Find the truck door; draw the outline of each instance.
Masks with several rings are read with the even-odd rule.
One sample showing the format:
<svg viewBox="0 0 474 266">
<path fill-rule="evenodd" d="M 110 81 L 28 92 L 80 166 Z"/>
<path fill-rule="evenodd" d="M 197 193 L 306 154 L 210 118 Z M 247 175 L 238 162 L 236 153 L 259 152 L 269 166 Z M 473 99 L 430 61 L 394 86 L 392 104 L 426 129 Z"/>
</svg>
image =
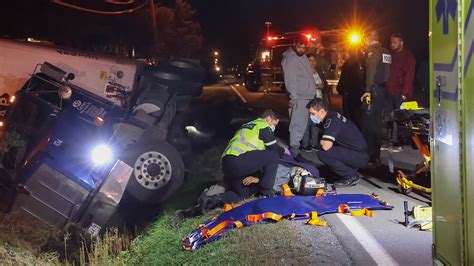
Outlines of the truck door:
<svg viewBox="0 0 474 266">
<path fill-rule="evenodd" d="M 469 88 L 472 81 L 472 71 L 469 67 L 473 46 L 473 26 L 471 21 L 472 5 L 470 0 L 430 0 L 430 51 L 431 69 L 430 73 L 431 85 L 431 110 L 433 138 L 432 147 L 433 164 L 432 162 L 433 214 L 434 229 L 433 236 L 434 245 L 433 254 L 436 261 L 451 265 L 470 265 L 474 262 L 472 252 L 468 255 L 468 249 L 474 249 L 473 240 L 468 237 L 472 235 L 472 228 L 474 213 L 467 207 L 469 202 L 473 203 L 473 142 L 472 138 L 473 134 L 474 109 L 472 101 L 474 92 Z"/>
<path fill-rule="evenodd" d="M 463 59 L 464 65 L 463 69 L 462 100 L 462 112 L 463 138 L 464 170 L 463 179 L 463 187 L 464 193 L 463 198 L 464 212 L 464 251 L 465 263 L 470 265 L 474 264 L 474 174 L 474 92 L 473 88 L 474 84 L 474 65 L 472 65 L 472 55 L 474 51 L 474 23 L 472 15 L 473 9 L 473 4 L 472 0 L 463 0 L 462 29 L 464 30 L 462 43 L 463 45 Z"/>
</svg>

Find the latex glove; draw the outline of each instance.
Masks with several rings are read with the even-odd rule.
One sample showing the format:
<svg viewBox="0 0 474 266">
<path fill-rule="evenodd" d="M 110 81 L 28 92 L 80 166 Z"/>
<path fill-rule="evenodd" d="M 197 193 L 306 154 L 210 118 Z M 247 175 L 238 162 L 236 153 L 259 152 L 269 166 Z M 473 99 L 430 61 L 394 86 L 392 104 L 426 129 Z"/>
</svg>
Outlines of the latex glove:
<svg viewBox="0 0 474 266">
<path fill-rule="evenodd" d="M 291 156 L 291 152 L 288 148 L 284 148 L 284 154 L 290 156 Z"/>
</svg>

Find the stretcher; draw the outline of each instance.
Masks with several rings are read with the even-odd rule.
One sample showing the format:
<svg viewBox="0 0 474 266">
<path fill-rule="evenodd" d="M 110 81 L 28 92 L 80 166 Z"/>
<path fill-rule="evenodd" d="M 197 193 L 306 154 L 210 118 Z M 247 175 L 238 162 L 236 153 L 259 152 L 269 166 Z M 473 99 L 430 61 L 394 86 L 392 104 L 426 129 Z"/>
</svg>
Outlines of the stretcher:
<svg viewBox="0 0 474 266">
<path fill-rule="evenodd" d="M 331 191 L 319 190 L 315 196 L 294 196 L 287 185 L 283 185 L 282 189 L 284 196 L 257 199 L 241 205 L 232 205 L 226 204 L 223 213 L 199 225 L 199 227 L 189 234 L 183 239 L 182 248 L 187 251 L 193 251 L 206 244 L 219 239 L 226 233 L 233 229 L 260 223 L 276 222 L 283 219 L 296 220 L 307 219 L 307 224 L 312 225 L 324 226 L 327 223 L 319 220 L 319 216 L 331 213 L 342 213 L 355 216 L 365 215 L 371 217 L 374 210 L 390 210 L 394 207 L 387 202 L 381 200 L 377 195 L 353 194 L 339 194 L 334 190 Z"/>
<path fill-rule="evenodd" d="M 392 113 L 392 119 L 397 122 L 398 127 L 397 131 L 392 133 L 396 134 L 401 144 L 414 145 L 423 158 L 421 163 L 417 165 L 414 172 L 406 173 L 402 170 L 398 170 L 396 176 L 396 180 L 399 192 L 407 195 L 414 189 L 427 193 L 431 193 L 430 182 L 430 167 L 431 157 L 429 145 L 430 119 L 429 110 L 419 107 L 417 102 L 404 102 L 400 110 L 397 110 Z M 389 163 L 389 167 L 393 173 L 393 161 Z"/>
<path fill-rule="evenodd" d="M 409 175 L 405 174 L 403 171 L 399 170 L 396 179 L 398 185 L 398 189 L 402 194 L 408 195 L 414 189 L 427 193 L 431 193 L 431 188 L 420 184 L 429 182 L 430 176 L 430 167 L 431 157 L 428 145 L 422 143 L 418 134 L 412 136 L 413 141 L 417 147 L 418 151 L 422 154 L 423 158 L 422 164 L 418 166 L 413 174 Z"/>
</svg>

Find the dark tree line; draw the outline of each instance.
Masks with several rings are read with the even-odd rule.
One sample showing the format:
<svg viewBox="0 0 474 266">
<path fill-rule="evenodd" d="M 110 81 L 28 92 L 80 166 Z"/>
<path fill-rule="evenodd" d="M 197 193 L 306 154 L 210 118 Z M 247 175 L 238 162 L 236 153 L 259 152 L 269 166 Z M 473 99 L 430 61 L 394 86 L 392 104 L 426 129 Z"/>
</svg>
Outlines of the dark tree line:
<svg viewBox="0 0 474 266">
<path fill-rule="evenodd" d="M 91 51 L 108 53 L 123 56 L 130 56 L 134 49 L 138 57 L 164 57 L 169 56 L 194 57 L 198 55 L 202 46 L 203 39 L 200 24 L 194 20 L 195 11 L 186 0 L 175 0 L 166 5 L 155 3 L 156 24 L 158 40 L 154 43 L 151 11 L 149 4 L 135 12 L 118 15 L 102 15 L 79 11 L 57 5 L 45 0 L 15 0 L 0 9 L 0 35 L 12 39 L 24 39 L 31 37 L 52 42 L 56 44 Z"/>
</svg>

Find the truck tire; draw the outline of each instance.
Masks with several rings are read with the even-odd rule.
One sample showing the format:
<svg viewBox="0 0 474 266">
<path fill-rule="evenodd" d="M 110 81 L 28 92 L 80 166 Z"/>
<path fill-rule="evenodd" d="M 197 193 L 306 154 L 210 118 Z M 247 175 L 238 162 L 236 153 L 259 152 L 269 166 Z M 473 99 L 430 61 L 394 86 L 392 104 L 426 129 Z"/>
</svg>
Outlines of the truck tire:
<svg viewBox="0 0 474 266">
<path fill-rule="evenodd" d="M 198 97 L 202 95 L 203 88 L 203 84 L 201 83 L 188 83 L 190 84 L 186 84 L 181 87 L 176 88 L 167 90 L 171 93 L 176 92 L 177 95 L 180 96 L 187 96 Z"/>
<path fill-rule="evenodd" d="M 138 143 L 125 150 L 121 160 L 133 167 L 133 170 L 126 189 L 126 193 L 135 199 L 143 203 L 156 204 L 164 201 L 175 192 L 182 185 L 184 178 L 184 164 L 180 155 L 176 149 L 168 143 L 161 141 Z"/>
<path fill-rule="evenodd" d="M 154 82 L 161 84 L 167 87 L 167 91 L 170 93 L 175 93 L 178 95 L 186 95 L 197 96 L 201 95 L 202 91 L 203 85 L 200 81 L 190 81 L 183 77 L 178 74 L 174 73 L 170 71 L 154 71 L 152 72 L 148 72 L 147 75 L 148 77 L 153 79 L 153 83 Z"/>
<path fill-rule="evenodd" d="M 261 89 L 262 84 L 258 81 L 256 76 L 252 73 L 248 74 L 247 74 L 245 78 L 245 85 L 247 90 L 251 92 L 256 92 Z"/>
<path fill-rule="evenodd" d="M 186 59 L 172 59 L 172 60 L 164 62 L 157 66 L 155 70 L 168 71 L 174 73 L 176 73 L 181 76 L 187 80 L 197 82 L 202 82 L 206 76 L 204 68 L 200 66 L 199 62 L 197 61 Z"/>
</svg>

